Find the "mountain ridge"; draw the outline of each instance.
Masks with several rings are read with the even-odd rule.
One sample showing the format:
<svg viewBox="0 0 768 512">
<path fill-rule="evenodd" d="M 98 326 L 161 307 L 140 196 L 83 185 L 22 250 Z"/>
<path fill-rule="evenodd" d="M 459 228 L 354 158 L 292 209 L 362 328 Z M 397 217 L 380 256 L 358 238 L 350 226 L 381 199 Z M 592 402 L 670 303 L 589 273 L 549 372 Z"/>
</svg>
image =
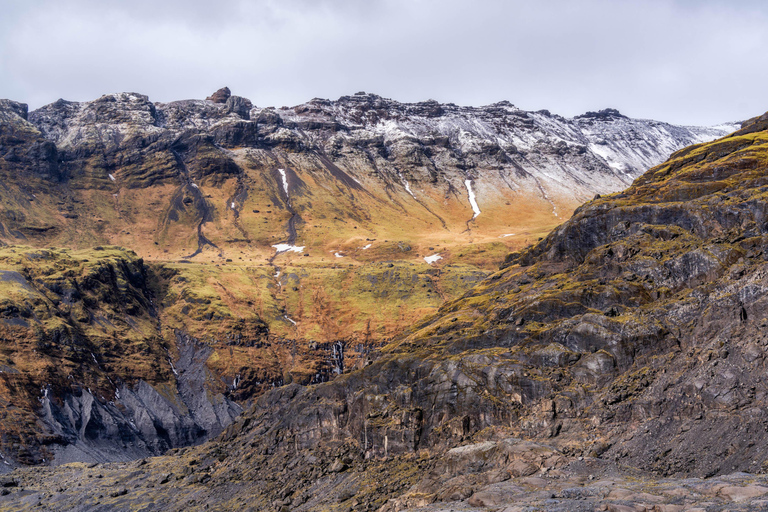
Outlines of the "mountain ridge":
<svg viewBox="0 0 768 512">
<path fill-rule="evenodd" d="M 340 211 L 360 210 L 366 236 L 374 239 L 388 218 L 407 216 L 419 231 L 463 231 L 474 225 L 480 233 L 499 236 L 545 223 L 552 226 L 588 197 L 626 187 L 635 176 L 680 147 L 726 134 L 726 128 L 689 128 L 613 115 L 567 119 L 541 112 L 525 112 L 506 102 L 486 107 L 461 107 L 433 102 L 403 104 L 372 95 L 343 96 L 339 101 L 314 100 L 290 109 L 258 108 L 242 97 L 230 96 L 222 103 L 193 99 L 156 105 L 140 94 L 121 93 L 82 103 L 61 100 L 26 115 L 20 103 L 5 109 L 5 119 L 19 114 L 19 131 L 27 136 L 40 131 L 35 143 L 49 153 L 37 163 L 37 176 L 52 178 L 74 191 L 35 215 L 37 207 L 22 202 L 5 216 L 2 239 L 24 243 L 40 238 L 50 242 L 74 245 L 82 238 L 66 233 L 72 230 L 91 232 L 89 243 L 133 246 L 146 259 L 168 259 L 173 256 L 152 251 L 125 228 L 125 220 L 101 218 L 98 224 L 85 222 L 86 217 L 104 217 L 103 207 L 87 209 L 71 201 L 112 202 L 110 193 L 133 210 L 131 191 L 145 188 L 157 196 L 151 213 L 165 221 L 139 230 L 142 235 L 173 249 L 183 244 L 178 257 L 188 256 L 203 247 L 214 249 L 184 224 L 196 217 L 205 239 L 217 246 L 231 245 L 267 257 L 272 243 L 280 241 L 281 232 L 269 229 L 274 242 L 267 245 L 249 205 L 257 202 L 285 210 L 285 194 L 276 175 L 280 166 L 288 167 L 288 181 L 296 183 L 294 203 L 299 210 L 309 207 L 327 217 L 333 212 L 318 210 L 318 199 Z M 519 203 L 525 212 L 518 226 L 499 226 L 494 213 L 505 209 L 509 204 Z M 333 189 L 338 183 L 347 198 L 319 194 L 313 183 Z M 254 193 L 259 179 L 267 180 L 267 195 Z M 173 202 L 173 194 L 191 202 L 192 210 Z M 309 237 L 313 237 L 310 221 L 299 214 Z M 484 215 L 473 213 L 470 191 Z M 26 226 L 6 217 L 26 216 Z M 207 186 L 208 199 L 193 187 Z M 175 193 L 161 189 L 182 182 Z M 261 177 L 248 172 L 249 166 L 260 171 Z M 260 238 L 257 248 L 247 241 Z M 344 237 L 359 234 L 342 230 Z"/>
</svg>

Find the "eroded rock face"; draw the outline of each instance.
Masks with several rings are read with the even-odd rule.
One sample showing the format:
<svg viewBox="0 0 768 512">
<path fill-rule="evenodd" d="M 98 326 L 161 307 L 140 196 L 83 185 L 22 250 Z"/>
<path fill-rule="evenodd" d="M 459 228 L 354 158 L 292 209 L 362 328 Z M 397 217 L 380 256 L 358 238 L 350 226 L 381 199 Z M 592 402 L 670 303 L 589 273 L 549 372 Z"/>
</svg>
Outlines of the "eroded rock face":
<svg viewBox="0 0 768 512">
<path fill-rule="evenodd" d="M 62 250 L 37 250 L 21 247 L 3 249 L 2 263 L 17 270 L 0 270 L 0 344 L 3 348 L 3 359 L 0 365 L 0 399 L 2 403 L 0 449 L 7 464 L 53 462 L 126 460 L 162 453 L 170 448 L 199 443 L 221 432 L 242 410 L 226 394 L 229 388 L 204 365 L 212 349 L 183 334 L 174 346 L 163 341 L 153 289 L 157 278 L 134 253 L 115 248 L 99 247 L 83 254 Z"/>
<path fill-rule="evenodd" d="M 577 210 L 575 216 L 534 247 L 508 257 L 507 266 L 466 297 L 444 307 L 445 313 L 423 324 L 405 344 L 429 347 L 444 354 L 504 349 L 504 362 L 489 360 L 482 373 L 507 374 L 518 363 L 525 374 L 511 389 L 523 397 L 519 425 L 530 436 L 549 434 L 604 437 L 596 451 L 606 457 L 665 474 L 704 476 L 740 470 L 757 471 L 766 460 L 762 407 L 766 391 L 762 386 L 764 310 L 768 297 L 765 285 L 766 209 L 765 190 L 768 180 L 762 160 L 768 152 L 766 132 L 745 130 L 733 136 L 676 153 L 668 162 L 647 172 L 623 193 L 597 199 Z M 498 413 L 470 420 L 480 428 L 499 424 L 504 419 Z M 495 393 L 492 381 L 482 377 L 482 388 L 509 401 L 510 393 Z"/>
<path fill-rule="evenodd" d="M 151 283 L 136 255 L 93 267 L 85 255 L 75 266 L 30 248 L 31 257 L 50 260 L 43 271 L 23 262 L 0 276 L 19 295 L 1 305 L 3 341 L 48 357 L 31 379 L 17 369 L 22 361 L 0 361 L 3 385 L 28 402 L 19 430 L 4 429 L 5 443 L 23 463 L 82 458 L 93 460 L 137 456 L 200 440 L 224 428 L 239 411 L 227 396 L 244 399 L 277 386 L 215 444 L 196 454 L 221 462 L 217 482 L 253 480 L 257 503 L 310 509 L 359 491 L 365 478 L 377 480 L 371 503 L 380 504 L 413 488 L 449 501 L 468 492 L 457 463 L 445 470 L 443 455 L 460 444 L 548 438 L 552 446 L 518 458 L 503 450 L 492 453 L 514 460 L 510 470 L 521 478 L 549 457 L 601 455 L 669 474 L 722 473 L 761 464 L 761 385 L 751 383 L 762 370 L 761 328 L 764 216 L 762 161 L 764 137 L 759 118 L 735 137 L 685 151 L 643 177 L 627 192 L 594 200 L 543 242 L 508 259 L 506 268 L 399 337 L 362 371 L 341 375 L 330 384 L 302 387 L 280 370 L 284 360 L 295 362 L 303 382 L 321 382 L 340 366 L 336 341 L 296 351 L 295 340 L 276 339 L 250 307 L 231 314 L 213 292 L 182 284 L 191 275 L 205 288 L 215 285 L 230 306 L 238 301 L 204 268 L 187 273 L 154 267 L 168 275 Z M 2 103 L 0 169 L 9 179 L 1 197 L 0 240 L 37 245 L 97 245 L 105 241 L 124 242 L 157 259 L 162 246 L 186 263 L 210 256 L 221 262 L 233 249 L 274 254 L 271 244 L 285 236 L 293 244 L 327 228 L 357 230 L 409 225 L 462 233 L 486 219 L 494 229 L 509 224 L 500 211 L 512 215 L 527 208 L 506 208 L 533 194 L 532 209 L 553 217 L 568 202 L 623 187 L 643 167 L 683 144 L 716 136 L 717 130 L 695 130 L 629 119 L 609 111 L 569 120 L 543 112 L 524 112 L 507 103 L 472 109 L 430 101 L 406 105 L 368 94 L 312 102 L 290 109 L 260 109 L 231 94 L 224 102 L 193 100 L 156 105 L 140 94 L 123 93 L 84 103 L 57 102 L 25 116 L 22 104 Z M 173 310 L 182 323 L 219 322 L 227 332 L 207 335 L 206 344 L 163 326 L 157 307 Z M 359 293 L 404 295 L 392 270 L 376 271 Z M 297 292 L 303 276 L 280 275 L 270 268 L 255 277 Z M 421 481 L 420 470 L 438 469 L 458 479 L 456 490 Z M 702 453 L 728 431 L 738 431 L 745 443 Z M 212 346 L 224 354 L 215 375 L 204 365 Z M 397 242 L 381 257 L 414 251 L 409 243 Z M 46 438 L 32 412 L 41 408 L 49 431 Z M 42 434 L 27 447 L 21 432 Z M 305 484 L 321 477 L 311 496 Z M 379 278 L 398 286 L 376 288 Z M 287 324 L 291 319 L 282 309 L 278 319 Z M 269 353 L 269 366 L 254 366 Z"/>
</svg>

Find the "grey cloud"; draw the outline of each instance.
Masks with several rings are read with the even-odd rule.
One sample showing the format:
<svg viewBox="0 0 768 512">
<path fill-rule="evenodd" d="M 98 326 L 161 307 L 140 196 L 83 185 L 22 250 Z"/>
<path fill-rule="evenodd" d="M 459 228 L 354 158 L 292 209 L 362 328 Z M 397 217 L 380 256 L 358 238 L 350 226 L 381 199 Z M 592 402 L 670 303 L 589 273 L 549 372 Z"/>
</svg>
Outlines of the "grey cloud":
<svg viewBox="0 0 768 512">
<path fill-rule="evenodd" d="M 622 109 L 629 115 L 687 123 L 713 123 L 753 116 L 768 108 L 763 89 L 768 61 L 768 11 L 761 1 L 744 1 L 727 5 L 714 1 L 670 0 L 557 0 L 525 1 L 477 0 L 472 2 L 453 0 L 263 0 L 259 1 L 143 0 L 76 0 L 69 2 L 7 0 L 0 26 L 0 95 L 40 105 L 63 97 L 82 100 L 121 90 L 136 90 L 158 101 L 204 96 L 223 85 L 263 106 L 300 103 L 316 96 L 333 98 L 363 89 L 407 102 L 431 98 L 463 104 L 485 104 L 507 99 L 526 109 L 546 108 L 567 116 L 608 106 Z"/>
</svg>

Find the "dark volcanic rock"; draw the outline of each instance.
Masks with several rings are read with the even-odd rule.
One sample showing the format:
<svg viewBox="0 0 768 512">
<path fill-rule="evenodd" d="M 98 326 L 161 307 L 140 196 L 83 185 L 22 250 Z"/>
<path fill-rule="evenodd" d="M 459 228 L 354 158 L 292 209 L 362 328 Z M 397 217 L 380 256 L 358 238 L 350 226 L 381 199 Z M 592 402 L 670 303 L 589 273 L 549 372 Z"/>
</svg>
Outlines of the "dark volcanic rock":
<svg viewBox="0 0 768 512">
<path fill-rule="evenodd" d="M 576 116 L 576 119 L 590 119 L 609 120 L 615 118 L 623 118 L 627 119 L 627 116 L 622 115 L 617 109 L 608 108 L 595 112 L 589 111 L 582 115 Z"/>
<path fill-rule="evenodd" d="M 215 103 L 226 103 L 231 95 L 231 90 L 227 87 L 223 87 L 215 92 L 210 96 L 206 98 L 207 101 L 211 101 Z"/>
<path fill-rule="evenodd" d="M 8 120 L 8 112 L 12 112 L 26 121 L 28 118 L 28 104 L 21 103 L 6 99 L 0 99 L 0 120 L 1 119 L 4 121 Z M 1 112 L 7 112 L 3 115 Z"/>
<path fill-rule="evenodd" d="M 46 139 L 28 120 L 27 105 L 7 100 L 0 100 L 0 172 L 4 172 L 12 182 L 32 177 L 55 181 L 60 178 L 57 148 L 51 141 Z"/>
<path fill-rule="evenodd" d="M 253 107 L 252 103 L 247 99 L 242 97 L 236 96 L 230 96 L 226 101 L 226 106 L 229 111 L 237 114 L 244 119 L 249 120 L 250 118 L 250 111 Z"/>
<path fill-rule="evenodd" d="M 162 453 L 171 448 L 195 444 L 221 432 L 242 410 L 223 394 L 227 387 L 204 365 L 211 349 L 179 333 L 177 368 L 161 336 L 154 298 L 157 277 L 134 254 L 120 249 L 99 247 L 84 255 L 61 250 L 8 249 L 3 262 L 7 264 L 9 255 L 22 265 L 19 271 L 0 271 L 0 283 L 5 291 L 0 298 L 0 346 L 15 348 L 0 366 L 0 404 L 14 403 L 0 408 L 0 454 L 5 464 L 86 461 L 126 460 Z"/>
</svg>

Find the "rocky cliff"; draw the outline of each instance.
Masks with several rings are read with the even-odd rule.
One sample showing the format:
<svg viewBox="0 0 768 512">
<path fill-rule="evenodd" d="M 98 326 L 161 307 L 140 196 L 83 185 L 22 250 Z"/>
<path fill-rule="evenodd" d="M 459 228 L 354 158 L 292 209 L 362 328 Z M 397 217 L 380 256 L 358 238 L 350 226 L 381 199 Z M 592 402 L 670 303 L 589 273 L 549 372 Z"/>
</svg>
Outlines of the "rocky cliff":
<svg viewBox="0 0 768 512">
<path fill-rule="evenodd" d="M 503 267 L 459 299 L 452 300 L 381 350 L 380 357 L 364 368 L 315 386 L 287 385 L 266 394 L 215 442 L 162 459 L 125 480 L 142 488 L 114 500 L 116 504 L 166 503 L 177 509 L 208 506 L 221 509 L 250 506 L 258 510 L 475 510 L 519 504 L 553 510 L 649 510 L 679 510 L 699 506 L 714 510 L 748 510 L 761 507 L 765 479 L 736 472 L 762 473 L 768 460 L 765 371 L 768 289 L 765 284 L 768 237 L 768 123 L 765 116 L 749 121 L 737 132 L 715 142 L 688 147 L 640 177 L 626 191 L 593 199 L 538 244 L 510 255 Z M 152 484 L 162 468 L 172 468 L 159 489 Z M 45 503 L 69 503 L 77 493 L 66 493 Z M 45 486 L 38 486 L 28 494 L 44 501 Z M 683 480 L 655 480 L 659 475 Z"/>
<path fill-rule="evenodd" d="M 207 348 L 187 338 L 170 345 L 163 337 L 161 322 L 155 302 L 154 278 L 135 253 L 100 247 L 82 253 L 58 249 L 43 250 L 17 247 L 0 249 L 0 260 L 5 270 L 0 270 L 0 358 L 0 425 L 2 429 L 0 444 L 6 464 L 65 463 L 74 460 L 127 460 L 163 452 L 172 447 L 196 444 L 222 431 L 241 411 L 241 407 L 222 394 L 228 390 L 222 383 L 217 386 L 205 364 Z"/>
</svg>

